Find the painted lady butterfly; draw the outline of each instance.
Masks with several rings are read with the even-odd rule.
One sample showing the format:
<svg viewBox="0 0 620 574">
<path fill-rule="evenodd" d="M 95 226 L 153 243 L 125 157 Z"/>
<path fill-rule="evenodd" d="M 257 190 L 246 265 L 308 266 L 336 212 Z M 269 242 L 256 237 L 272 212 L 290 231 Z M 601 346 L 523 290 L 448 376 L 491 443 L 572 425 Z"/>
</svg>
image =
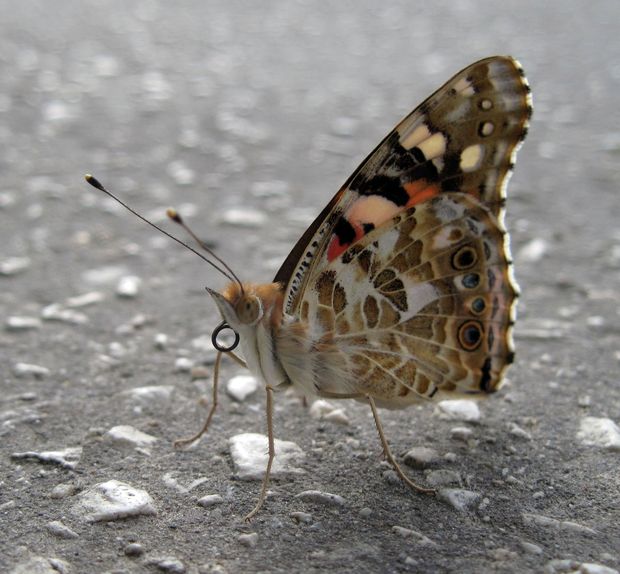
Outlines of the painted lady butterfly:
<svg viewBox="0 0 620 574">
<path fill-rule="evenodd" d="M 274 451 L 272 416 L 274 387 L 293 384 L 309 396 L 356 399 L 370 404 L 386 457 L 404 482 L 418 491 L 434 492 L 414 484 L 403 472 L 389 450 L 377 413 L 377 407 L 402 408 L 424 399 L 439 399 L 464 394 L 495 392 L 513 358 L 512 329 L 517 288 L 512 278 L 507 233 L 504 226 L 505 189 L 518 148 L 525 136 L 532 109 L 530 90 L 520 65 L 510 57 L 491 57 L 472 64 L 457 74 L 397 125 L 351 176 L 295 245 L 271 284 L 242 283 L 223 261 L 210 262 L 232 280 L 222 293 L 210 290 L 224 321 L 213 335 L 218 352 L 214 377 L 214 403 L 202 431 L 187 441 L 193 441 L 206 431 L 214 412 L 219 368 L 223 351 L 244 362 L 216 340 L 223 328 L 233 329 L 250 371 L 266 384 L 269 457 L 259 500 L 246 519 L 254 517 L 265 500 Z M 169 215 L 184 226 L 179 216 L 172 211 Z M 86 177 L 94 186 L 101 187 L 93 177 Z"/>
</svg>

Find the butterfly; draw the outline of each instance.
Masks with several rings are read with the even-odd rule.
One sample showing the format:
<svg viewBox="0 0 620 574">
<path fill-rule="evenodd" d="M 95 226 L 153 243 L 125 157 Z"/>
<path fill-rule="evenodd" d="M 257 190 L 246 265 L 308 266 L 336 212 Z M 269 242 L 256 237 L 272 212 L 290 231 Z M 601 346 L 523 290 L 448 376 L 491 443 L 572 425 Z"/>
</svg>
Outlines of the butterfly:
<svg viewBox="0 0 620 574">
<path fill-rule="evenodd" d="M 269 457 L 258 501 L 246 519 L 254 517 L 265 501 L 274 455 L 273 390 L 293 384 L 306 396 L 363 401 L 370 405 L 386 458 L 403 481 L 414 490 L 433 492 L 410 481 L 391 453 L 376 407 L 403 408 L 420 401 L 495 392 L 514 357 L 512 334 L 518 289 L 513 279 L 507 232 L 504 226 L 505 191 L 518 149 L 525 138 L 532 110 L 530 89 L 520 64 L 512 58 L 496 56 L 481 60 L 460 71 L 400 122 L 365 159 L 297 242 L 270 284 L 243 283 L 226 263 L 206 249 L 218 262 L 209 261 L 231 280 L 222 292 L 208 289 L 224 319 L 212 337 L 218 352 L 214 373 L 213 403 L 205 424 L 198 434 L 183 442 L 193 441 L 206 432 L 217 405 L 217 382 L 222 354 L 231 355 L 265 384 Z M 232 328 L 236 340 L 228 347 L 217 341 L 220 332 Z M 242 349 L 243 359 L 232 352 L 238 342 Z M 176 212 L 168 212 L 177 223 L 184 224 Z"/>
</svg>

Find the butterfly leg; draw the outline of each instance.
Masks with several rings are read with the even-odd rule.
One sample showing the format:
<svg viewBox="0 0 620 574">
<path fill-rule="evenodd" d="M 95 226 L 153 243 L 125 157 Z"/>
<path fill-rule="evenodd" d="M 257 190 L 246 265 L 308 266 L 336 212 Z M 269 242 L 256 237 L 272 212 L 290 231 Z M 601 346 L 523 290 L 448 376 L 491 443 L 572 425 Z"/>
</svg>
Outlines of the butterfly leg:
<svg viewBox="0 0 620 574">
<path fill-rule="evenodd" d="M 391 464 L 397 474 L 406 485 L 418 492 L 434 495 L 436 491 L 431 488 L 426 488 L 417 484 L 407 477 L 393 456 L 390 448 L 387 442 L 374 400 L 371 396 L 367 395 L 366 398 L 368 401 L 371 408 L 386 460 Z"/>
<path fill-rule="evenodd" d="M 195 434 L 189 437 L 176 440 L 173 442 L 175 448 L 182 448 L 194 442 L 207 432 L 209 426 L 218 404 L 217 396 L 219 377 L 219 371 L 223 352 L 218 351 L 214 367 L 213 382 L 212 404 L 203 427 Z"/>
<path fill-rule="evenodd" d="M 244 521 L 249 522 L 258 512 L 262 506 L 266 498 L 269 481 L 273 460 L 275 456 L 275 451 L 273 427 L 273 394 L 274 390 L 269 384 L 266 387 L 267 396 L 266 401 L 266 412 L 268 439 L 268 461 L 263 480 L 261 490 L 258 501 L 253 509 L 249 514 L 245 516 Z"/>
</svg>

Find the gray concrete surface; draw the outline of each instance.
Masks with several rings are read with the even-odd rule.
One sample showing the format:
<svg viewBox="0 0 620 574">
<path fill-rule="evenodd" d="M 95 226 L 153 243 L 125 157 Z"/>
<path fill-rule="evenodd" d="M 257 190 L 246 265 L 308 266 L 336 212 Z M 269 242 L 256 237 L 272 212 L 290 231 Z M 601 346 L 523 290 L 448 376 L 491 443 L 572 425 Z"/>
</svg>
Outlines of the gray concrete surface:
<svg viewBox="0 0 620 574">
<path fill-rule="evenodd" d="M 620 4 L 616 2 L 288 2 L 38 1 L 10 2 L 0 1 L 0 310 L 3 324 L 0 334 L 0 570 L 4 572 L 614 572 L 620 568 L 620 478 L 618 446 L 589 444 L 578 432 L 600 420 L 620 421 L 620 246 L 618 189 L 620 181 Z M 221 287 L 222 281 L 195 257 L 161 237 L 83 184 L 82 173 L 93 172 L 142 212 L 161 222 L 164 208 L 174 205 L 244 278 L 268 281 L 298 236 L 364 156 L 394 123 L 460 67 L 495 53 L 513 55 L 521 60 L 534 91 L 535 115 L 510 186 L 507 224 L 512 234 L 517 276 L 523 290 L 516 333 L 518 357 L 503 391 L 482 404 L 479 424 L 443 420 L 430 404 L 384 415 L 384 424 L 396 454 L 422 445 L 436 450 L 438 459 L 430 469 L 407 469 L 420 482 L 445 470 L 458 487 L 481 495 L 462 513 L 445 501 L 411 494 L 386 472 L 372 421 L 364 406 L 342 403 L 349 425 L 314 419 L 294 396 L 277 396 L 276 437 L 295 442 L 305 451 L 304 474 L 275 482 L 263 512 L 248 526 L 240 519 L 253 505 L 259 484 L 234 480 L 227 439 L 242 432 L 264 432 L 262 392 L 237 403 L 224 393 L 210 435 L 190 451 L 173 450 L 172 441 L 197 429 L 205 412 L 197 399 L 209 391 L 208 379 L 192 379 L 186 367 L 210 363 L 212 355 L 201 342 L 218 320 L 203 286 Z M 91 523 L 72 510 L 85 491 L 113 479 L 147 491 L 157 514 Z M 126 424 L 159 439 L 136 449 L 105 438 L 106 431 Z M 82 447 L 76 465 L 15 458 L 12 453 L 56 451 Z M 295 497 L 308 489 L 341 495 L 345 505 L 335 507 Z M 135 297 L 117 296 L 117 281 L 131 275 L 141 279 Z M 159 394 L 136 397 L 130 389 L 156 385 Z M 222 503 L 203 507 L 196 501 L 206 495 L 221 495 Z M 225 363 L 223 381 L 240 372 L 234 364 Z M 96 292 L 90 304 L 67 299 Z"/>
</svg>

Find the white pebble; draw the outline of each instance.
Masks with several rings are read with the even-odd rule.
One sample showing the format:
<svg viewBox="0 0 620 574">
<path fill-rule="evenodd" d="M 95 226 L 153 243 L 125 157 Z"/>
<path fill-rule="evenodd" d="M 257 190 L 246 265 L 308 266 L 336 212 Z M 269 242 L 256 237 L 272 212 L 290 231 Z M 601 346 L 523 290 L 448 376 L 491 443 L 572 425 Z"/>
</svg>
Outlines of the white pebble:
<svg viewBox="0 0 620 574">
<path fill-rule="evenodd" d="M 132 298 L 136 297 L 139 293 L 142 281 L 139 277 L 131 275 L 122 277 L 119 281 L 116 288 L 116 294 L 121 297 L 128 298 Z"/>
<path fill-rule="evenodd" d="M 514 423 L 509 424 L 509 432 L 514 436 L 526 440 L 532 440 L 531 434 L 520 427 Z"/>
<path fill-rule="evenodd" d="M 182 561 L 173 556 L 166 556 L 162 557 L 151 557 L 144 562 L 148 566 L 153 566 L 162 572 L 172 574 L 185 574 L 186 569 Z"/>
<path fill-rule="evenodd" d="M 438 498 L 446 502 L 460 512 L 465 512 L 479 500 L 481 496 L 479 493 L 463 489 L 449 488 L 445 488 L 438 491 Z"/>
<path fill-rule="evenodd" d="M 68 309 L 57 303 L 53 303 L 48 305 L 41 310 L 41 317 L 46 321 L 55 321 L 69 324 L 78 325 L 86 324 L 89 320 L 87 315 L 78 311 L 72 309 Z"/>
<path fill-rule="evenodd" d="M 134 400 L 143 404 L 166 402 L 170 400 L 171 396 L 174 391 L 174 386 L 170 385 L 155 385 L 151 386 L 138 387 L 121 392 L 122 395 Z"/>
<path fill-rule="evenodd" d="M 28 257 L 10 257 L 0 262 L 0 275 L 7 276 L 11 276 L 19 273 L 25 270 L 30 266 L 31 262 Z"/>
<path fill-rule="evenodd" d="M 71 297 L 66 299 L 65 305 L 70 308 L 79 308 L 92 305 L 100 302 L 104 300 L 105 296 L 102 292 L 96 291 L 92 291 L 78 296 Z"/>
<path fill-rule="evenodd" d="M 543 549 L 539 546 L 533 543 L 532 543 L 525 541 L 520 541 L 520 544 L 524 551 L 530 554 L 536 555 L 540 555 L 543 553 Z"/>
<path fill-rule="evenodd" d="M 175 372 L 190 372 L 194 366 L 194 361 L 186 357 L 180 357 L 175 360 L 174 368 Z"/>
<path fill-rule="evenodd" d="M 572 521 L 562 521 L 547 516 L 531 513 L 523 513 L 522 518 L 525 524 L 533 524 L 539 526 L 546 527 L 555 530 L 561 530 L 592 534 L 597 534 L 597 531 L 591 528 Z"/>
<path fill-rule="evenodd" d="M 618 570 L 607 566 L 595 563 L 582 563 L 579 568 L 579 574 L 619 574 Z"/>
<path fill-rule="evenodd" d="M 39 318 L 34 317 L 16 316 L 11 316 L 7 318 L 5 325 L 6 329 L 12 331 L 21 331 L 40 328 L 42 323 Z"/>
<path fill-rule="evenodd" d="M 79 502 L 73 507 L 73 511 L 89 522 L 110 521 L 131 517 L 156 514 L 156 510 L 152 499 L 146 491 L 117 480 L 112 480 L 97 484 L 79 495 Z"/>
<path fill-rule="evenodd" d="M 113 427 L 104 434 L 104 439 L 119 446 L 126 446 L 134 448 L 146 448 L 154 444 L 157 440 L 157 438 L 151 435 L 142 432 L 130 425 L 120 425 Z"/>
<path fill-rule="evenodd" d="M 240 534 L 237 539 L 239 543 L 245 546 L 250 548 L 255 547 L 258 541 L 258 535 L 255 531 L 254 533 L 244 534 Z"/>
<path fill-rule="evenodd" d="M 620 450 L 620 428 L 611 419 L 602 417 L 585 417 L 581 419 L 579 432 L 577 434 L 577 438 L 581 440 L 584 445 L 599 447 L 611 450 Z"/>
<path fill-rule="evenodd" d="M 50 494 L 50 498 L 55 499 L 61 499 L 66 498 L 73 495 L 77 493 L 78 489 L 77 485 L 73 483 L 62 483 L 55 486 L 52 490 Z"/>
<path fill-rule="evenodd" d="M 221 223 L 233 226 L 248 228 L 257 228 L 263 226 L 267 221 L 267 216 L 262 212 L 255 209 L 231 208 L 222 213 L 219 219 Z"/>
<path fill-rule="evenodd" d="M 425 535 L 415 530 L 396 525 L 392 527 L 392 531 L 399 536 L 403 538 L 409 539 L 413 539 L 417 544 L 424 545 L 436 546 L 437 544 L 432 540 Z"/>
<path fill-rule="evenodd" d="M 20 363 L 15 364 L 13 368 L 13 373 L 16 377 L 20 378 L 33 377 L 39 379 L 49 376 L 52 372 L 47 368 L 42 366 L 26 363 Z"/>
<path fill-rule="evenodd" d="M 74 539 L 79 537 L 79 535 L 61 522 L 59 521 L 51 521 L 46 526 L 48 531 L 55 536 L 59 538 L 66 539 Z"/>
<path fill-rule="evenodd" d="M 440 418 L 454 420 L 459 420 L 472 423 L 476 423 L 479 422 L 481 417 L 479 408 L 476 401 L 464 399 L 456 399 L 454 400 L 444 400 L 438 403 L 435 413 L 439 415 Z"/>
<path fill-rule="evenodd" d="M 70 447 L 57 451 L 46 451 L 38 452 L 32 451 L 13 453 L 11 454 L 11 458 L 16 459 L 28 459 L 35 460 L 40 462 L 58 464 L 64 468 L 73 469 L 77 466 L 82 454 L 82 447 Z"/>
<path fill-rule="evenodd" d="M 337 424 L 346 425 L 350 424 L 350 421 L 346 413 L 344 408 L 335 407 L 333 404 L 328 401 L 319 398 L 312 403 L 309 409 L 309 413 L 312 418 L 326 420 Z"/>
<path fill-rule="evenodd" d="M 205 477 L 200 477 L 194 480 L 186 486 L 180 483 L 176 478 L 172 472 L 163 474 L 162 479 L 165 485 L 176 490 L 182 494 L 186 494 L 197 487 L 205 483 L 208 479 Z"/>
<path fill-rule="evenodd" d="M 266 469 L 268 458 L 268 440 L 266 436 L 254 433 L 244 433 L 231 437 L 229 441 L 231 454 L 235 470 L 236 477 L 241 480 L 262 480 Z M 304 474 L 304 470 L 295 466 L 303 461 L 305 454 L 296 443 L 275 439 L 275 455 L 271 472 L 271 479 L 288 477 L 295 475 Z"/>
<path fill-rule="evenodd" d="M 412 467 L 419 469 L 425 468 L 435 463 L 439 460 L 439 454 L 435 449 L 428 447 L 414 447 L 408 451 L 404 456 L 404 463 Z"/>
<path fill-rule="evenodd" d="M 224 502 L 223 497 L 217 494 L 210 495 L 206 495 L 197 500 L 198 505 L 206 508 L 218 505 Z"/>
<path fill-rule="evenodd" d="M 40 556 L 32 556 L 26 560 L 15 565 L 9 574 L 67 574 L 72 571 L 68 563 L 58 558 L 51 558 Z"/>
<path fill-rule="evenodd" d="M 242 402 L 249 396 L 256 392 L 259 386 L 258 380 L 254 377 L 249 375 L 239 375 L 231 378 L 227 383 L 226 390 L 227 394 L 237 401 Z"/>
<path fill-rule="evenodd" d="M 520 248 L 515 259 L 531 263 L 539 262 L 549 250 L 549 244 L 544 238 L 534 238 Z"/>
<path fill-rule="evenodd" d="M 326 492 L 315 490 L 307 490 L 296 495 L 296 497 L 306 502 L 310 502 L 330 506 L 345 506 L 345 499 L 338 495 Z"/>
<path fill-rule="evenodd" d="M 92 284 L 109 284 L 119 280 L 123 275 L 127 273 L 127 269 L 120 266 L 107 266 L 86 271 L 82 275 L 83 280 Z"/>
<path fill-rule="evenodd" d="M 158 333 L 154 338 L 154 345 L 156 349 L 161 350 L 165 350 L 168 345 L 168 337 L 166 334 L 162 333 Z"/>
</svg>

